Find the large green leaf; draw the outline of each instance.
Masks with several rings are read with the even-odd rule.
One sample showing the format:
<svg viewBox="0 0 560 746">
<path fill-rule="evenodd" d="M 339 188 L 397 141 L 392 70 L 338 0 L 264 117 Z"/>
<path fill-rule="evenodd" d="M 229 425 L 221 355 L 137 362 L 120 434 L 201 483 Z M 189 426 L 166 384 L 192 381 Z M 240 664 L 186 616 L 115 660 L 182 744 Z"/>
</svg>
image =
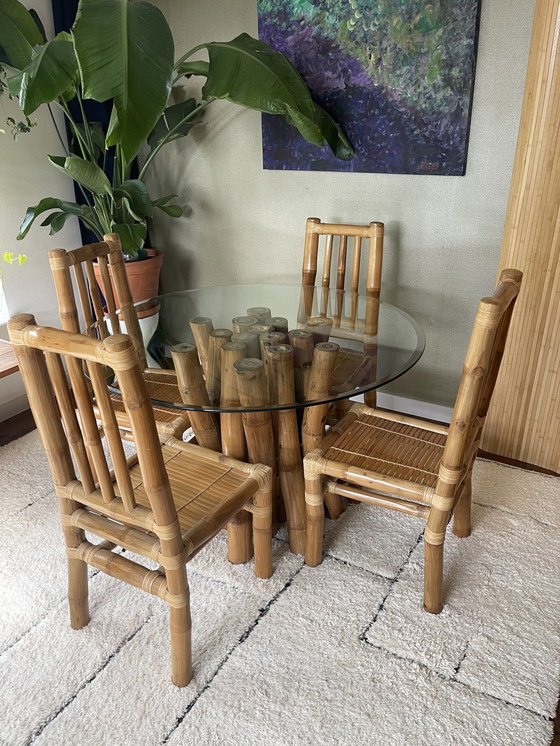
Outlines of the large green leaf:
<svg viewBox="0 0 560 746">
<path fill-rule="evenodd" d="M 23 70 L 19 95 L 20 106 L 26 115 L 33 113 L 41 104 L 51 102 L 62 96 L 67 98 L 66 93 L 74 87 L 77 73 L 77 62 L 72 43 L 61 39 L 55 39 L 36 49 L 34 58 Z"/>
<path fill-rule="evenodd" d="M 137 179 L 123 181 L 119 188 L 114 190 L 114 195 L 115 199 L 123 198 L 127 200 L 133 213 L 141 220 L 147 217 L 151 217 L 153 213 L 152 204 L 150 200 L 148 190 L 144 183 Z"/>
<path fill-rule="evenodd" d="M 96 164 L 76 156 L 65 157 L 61 156 L 49 156 L 48 157 L 51 163 L 58 169 L 93 193 L 99 195 L 111 192 L 111 186 L 108 178 L 101 168 Z"/>
<path fill-rule="evenodd" d="M 142 248 L 147 234 L 147 229 L 145 223 L 133 223 L 135 224 L 123 223 L 117 224 L 113 223 L 110 230 L 118 234 L 123 252 L 128 255 L 133 256 L 137 254 L 138 250 Z"/>
<path fill-rule="evenodd" d="M 353 147 L 339 124 L 336 123 L 325 110 L 315 103 L 315 121 L 317 122 L 322 135 L 336 157 L 340 159 L 349 160 L 354 156 L 355 152 Z"/>
<path fill-rule="evenodd" d="M 150 3 L 125 0 L 80 0 L 73 32 L 85 96 L 102 102 L 113 98 L 117 116 L 113 120 L 107 139 L 107 145 L 120 144 L 127 164 L 132 161 L 158 120 L 167 102 L 171 86 L 174 50 L 173 39 L 167 23 L 161 11 Z"/>
<path fill-rule="evenodd" d="M 177 104 L 167 107 L 158 121 L 154 129 L 150 134 L 148 138 L 148 144 L 151 148 L 155 148 L 163 139 L 168 137 L 171 130 L 175 130 L 169 141 L 180 138 L 188 134 L 195 122 L 191 121 L 181 123 L 184 118 L 192 114 L 197 106 L 196 100 L 191 98 Z"/>
<path fill-rule="evenodd" d="M 76 203 L 65 201 L 56 198 L 48 197 L 43 199 L 36 205 L 28 208 L 24 219 L 19 229 L 17 239 L 20 240 L 26 236 L 34 221 L 38 216 L 48 211 L 57 209 L 66 214 L 78 216 L 83 215 L 84 207 Z M 45 222 L 42 225 L 51 223 Z"/>
<path fill-rule="evenodd" d="M 157 199 L 152 201 L 152 205 L 163 211 L 163 212 L 172 217 L 181 217 L 183 214 L 183 208 L 178 205 L 174 204 L 168 204 L 169 200 L 178 196 L 175 194 L 171 194 Z"/>
<path fill-rule="evenodd" d="M 308 90 L 302 78 L 283 54 L 274 51 L 267 45 L 243 33 L 229 42 L 211 42 L 205 45 L 208 49 L 209 59 L 208 78 L 202 90 L 203 98 L 223 98 L 246 107 L 273 114 L 285 115 L 289 109 L 299 111 L 312 120 L 314 113 L 314 106 Z"/>
<path fill-rule="evenodd" d="M 230 42 L 212 42 L 206 45 L 209 56 L 209 66 L 207 80 L 202 90 L 204 99 L 220 98 L 270 114 L 281 115 L 300 132 L 305 139 L 321 147 L 326 141 L 338 157 L 351 158 L 354 152 L 343 132 L 334 122 L 312 99 L 305 83 L 297 71 L 284 55 L 275 51 L 264 43 L 254 39 L 247 34 L 241 34 Z"/>
<path fill-rule="evenodd" d="M 4 50 L 12 66 L 20 71 L 31 61 L 33 46 L 42 44 L 44 40 L 40 30 L 30 12 L 17 0 L 0 0 L 0 45 Z"/>
<path fill-rule="evenodd" d="M 41 224 L 41 226 L 50 226 L 49 235 L 53 235 L 61 230 L 69 219 L 76 217 L 75 213 L 55 211 L 48 216 Z M 76 216 L 81 218 L 81 214 Z"/>
</svg>

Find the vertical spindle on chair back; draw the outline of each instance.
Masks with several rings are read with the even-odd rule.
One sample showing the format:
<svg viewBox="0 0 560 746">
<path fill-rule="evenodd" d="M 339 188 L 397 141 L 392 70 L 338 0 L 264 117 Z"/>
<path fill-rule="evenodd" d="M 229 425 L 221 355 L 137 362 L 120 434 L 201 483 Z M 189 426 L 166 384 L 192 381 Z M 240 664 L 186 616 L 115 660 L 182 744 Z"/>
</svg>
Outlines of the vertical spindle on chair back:
<svg viewBox="0 0 560 746">
<path fill-rule="evenodd" d="M 101 339 L 119 332 L 119 315 L 124 321 L 127 332 L 133 340 L 141 361 L 145 366 L 145 352 L 137 315 L 134 308 L 119 240 L 117 234 L 107 234 L 102 242 L 91 244 L 69 251 L 58 249 L 49 252 L 49 260 L 53 276 L 62 325 L 65 330 L 77 333 L 83 331 L 90 336 L 98 335 Z M 81 328 L 72 275 L 77 289 L 83 324 Z M 98 264 L 100 278 L 98 283 L 94 270 L 94 262 Z"/>
<path fill-rule="evenodd" d="M 75 333 L 36 326 L 33 316 L 21 314 L 10 320 L 8 328 L 29 398 L 30 404 L 49 462 L 55 485 L 62 488 L 77 479 L 70 455 L 70 446 L 78 469 L 82 495 L 87 496 L 99 494 L 101 504 L 110 505 L 109 515 L 118 512 L 121 518 L 137 507 L 127 461 L 105 378 L 105 365 L 116 372 L 137 449 L 137 456 L 145 489 L 156 524 L 165 527 L 178 523 L 150 403 L 134 345 L 127 335 L 117 334 L 101 341 Z M 108 456 L 104 449 L 100 430 L 106 436 Z M 96 420 L 96 413 L 101 422 L 101 428 Z M 90 383 L 95 399 L 90 394 Z"/>
<path fill-rule="evenodd" d="M 378 303 L 380 294 L 384 231 L 384 224 L 380 222 L 372 222 L 368 225 L 361 225 L 322 223 L 319 218 L 307 218 L 302 273 L 302 283 L 304 287 L 318 286 L 326 290 L 336 289 L 336 307 L 333 312 L 335 327 L 340 325 L 345 299 L 350 305 L 349 318 L 353 325 L 356 319 L 358 293 L 364 292 L 370 305 Z M 326 315 L 328 293 L 324 292 L 319 303 L 319 315 Z M 361 277 L 361 269 L 363 261 L 367 261 L 367 268 L 364 282 Z M 377 309 L 368 309 L 367 316 L 377 319 Z M 320 267 L 319 255 L 323 243 L 322 264 Z M 368 329 L 368 333 L 376 334 L 376 323 L 374 329 Z M 308 315 L 312 312 L 310 307 L 305 309 Z M 306 302 L 310 301 L 311 295 L 307 294 Z M 319 271 L 320 283 L 317 277 Z"/>
<path fill-rule="evenodd" d="M 360 285 L 360 277 L 362 254 L 362 239 L 368 242 L 367 251 L 367 269 L 365 287 L 369 294 L 379 294 L 380 289 L 384 228 L 384 224 L 380 222 L 372 222 L 368 225 L 357 225 L 322 223 L 319 218 L 307 218 L 302 274 L 302 285 L 315 285 L 317 276 L 320 237 L 325 236 L 323 262 L 321 272 L 321 287 L 333 287 L 339 290 L 347 290 L 358 292 Z M 350 279 L 347 283 L 348 266 L 350 269 Z"/>
</svg>

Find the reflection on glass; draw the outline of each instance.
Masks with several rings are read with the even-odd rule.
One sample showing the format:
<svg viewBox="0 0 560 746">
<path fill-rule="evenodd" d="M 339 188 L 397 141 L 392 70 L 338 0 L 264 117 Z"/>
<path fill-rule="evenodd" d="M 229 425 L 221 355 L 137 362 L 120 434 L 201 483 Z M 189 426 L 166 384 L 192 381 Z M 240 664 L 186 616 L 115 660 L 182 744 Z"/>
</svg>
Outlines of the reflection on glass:
<svg viewBox="0 0 560 746">
<path fill-rule="evenodd" d="M 221 345 L 230 341 L 243 344 L 246 358 L 264 360 L 266 371 L 267 349 L 277 344 L 289 344 L 294 360 L 293 384 L 298 407 L 308 403 L 306 387 L 315 347 L 326 342 L 337 345 L 336 360 L 328 395 L 322 394 L 322 401 L 333 401 L 375 389 L 405 373 L 421 356 L 424 346 L 424 335 L 413 319 L 396 307 L 382 303 L 375 296 L 319 287 L 276 285 L 241 285 L 215 287 L 165 294 L 147 303 L 159 303 L 160 309 L 144 339 L 151 367 L 174 368 L 171 348 L 180 345 L 195 345 L 197 359 L 209 396 L 210 405 L 198 405 L 211 411 L 235 411 L 235 407 L 224 406 L 219 388 L 221 371 Z M 269 380 L 269 402 L 266 408 L 282 408 L 273 399 L 274 384 Z M 161 399 L 160 404 L 193 408 L 183 402 L 167 402 Z"/>
</svg>

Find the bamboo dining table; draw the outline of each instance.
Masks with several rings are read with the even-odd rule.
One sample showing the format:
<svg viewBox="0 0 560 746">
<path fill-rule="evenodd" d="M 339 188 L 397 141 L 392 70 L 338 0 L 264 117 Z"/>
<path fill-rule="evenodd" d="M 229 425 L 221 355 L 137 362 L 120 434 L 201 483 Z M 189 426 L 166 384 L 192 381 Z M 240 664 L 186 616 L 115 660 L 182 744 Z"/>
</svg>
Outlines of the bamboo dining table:
<svg viewBox="0 0 560 746">
<path fill-rule="evenodd" d="M 152 380 L 152 402 L 156 406 L 187 410 L 197 443 L 239 459 L 271 465 L 278 477 L 280 519 L 286 518 L 290 548 L 295 554 L 304 552 L 305 532 L 305 506 L 302 457 L 318 445 L 324 434 L 327 418 L 338 419 L 348 407 L 348 398 L 363 395 L 367 404 L 374 404 L 375 390 L 403 375 L 422 357 L 425 341 L 423 331 L 415 320 L 401 309 L 372 297 L 344 291 L 279 284 L 250 284 L 208 287 L 164 294 L 138 305 L 138 309 L 160 306 L 144 336 L 148 364 L 161 384 L 154 392 Z M 250 515 L 242 513 L 228 527 L 228 551 L 230 562 L 244 562 L 252 557 Z"/>
</svg>

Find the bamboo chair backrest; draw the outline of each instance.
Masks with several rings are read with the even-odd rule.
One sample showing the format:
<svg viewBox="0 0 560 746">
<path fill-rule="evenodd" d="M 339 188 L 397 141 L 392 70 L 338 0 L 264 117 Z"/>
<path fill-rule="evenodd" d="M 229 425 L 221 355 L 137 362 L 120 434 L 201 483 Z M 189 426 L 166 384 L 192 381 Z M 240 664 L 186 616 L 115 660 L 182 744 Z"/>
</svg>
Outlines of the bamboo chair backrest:
<svg viewBox="0 0 560 746">
<path fill-rule="evenodd" d="M 364 330 L 367 335 L 377 334 L 378 307 L 380 295 L 384 232 L 384 223 L 372 222 L 368 225 L 322 223 L 319 218 L 307 218 L 302 272 L 303 298 L 306 318 L 313 316 L 314 303 L 318 303 L 316 314 L 320 317 L 332 315 L 334 327 L 346 325 L 353 329 L 357 324 L 358 296 L 365 291 L 366 303 Z M 364 282 L 361 272 L 363 262 L 367 265 Z M 330 289 L 335 289 L 334 297 L 329 298 Z M 320 293 L 315 292 L 315 286 L 322 288 Z"/>
<path fill-rule="evenodd" d="M 384 224 L 380 222 L 372 222 L 368 225 L 359 225 L 324 223 L 318 218 L 307 218 L 302 273 L 302 285 L 316 285 L 320 244 L 324 244 L 323 259 L 320 274 L 320 286 L 358 293 L 360 286 L 360 276 L 364 244 L 367 257 L 367 268 L 365 280 L 366 294 L 379 297 L 381 282 L 384 230 Z"/>
<path fill-rule="evenodd" d="M 49 463 L 55 486 L 63 489 L 73 482 L 72 497 L 78 502 L 83 501 L 97 512 L 126 524 L 153 531 L 163 542 L 181 535 L 150 401 L 134 345 L 127 335 L 117 334 L 100 341 L 83 335 L 36 325 L 33 315 L 23 314 L 14 317 L 7 323 L 10 337 L 24 382 L 32 411 Z M 115 371 L 135 442 L 142 481 L 151 509 L 137 505 L 127 461 L 106 382 L 104 365 Z M 104 450 L 96 416 L 100 418 L 112 467 Z M 97 408 L 95 413 L 89 391 L 90 382 L 93 389 Z M 72 461 L 71 452 L 77 465 L 79 479 Z M 64 489 L 60 495 L 70 497 Z"/>
<path fill-rule="evenodd" d="M 49 252 L 49 260 L 53 276 L 62 326 L 65 330 L 77 333 L 83 331 L 91 336 L 99 335 L 103 339 L 109 335 L 119 332 L 119 315 L 123 318 L 127 332 L 133 340 L 141 361 L 145 365 L 146 357 L 137 315 L 134 307 L 119 239 L 117 234 L 107 234 L 103 242 L 91 244 L 69 251 L 58 249 Z M 84 324 L 84 329 L 80 329 L 80 319 L 72 279 L 73 273 Z M 100 275 L 99 284 L 96 279 L 94 269 L 94 261 L 97 262 Z"/>
<path fill-rule="evenodd" d="M 522 273 L 516 270 L 507 269 L 502 272 L 494 295 L 480 301 L 463 367 L 463 371 L 449 429 L 449 433 L 443 453 L 436 491 L 439 495 L 449 496 L 461 481 L 472 464 L 477 450 L 482 429 L 497 379 L 506 341 L 512 313 L 521 285 Z"/>
</svg>

